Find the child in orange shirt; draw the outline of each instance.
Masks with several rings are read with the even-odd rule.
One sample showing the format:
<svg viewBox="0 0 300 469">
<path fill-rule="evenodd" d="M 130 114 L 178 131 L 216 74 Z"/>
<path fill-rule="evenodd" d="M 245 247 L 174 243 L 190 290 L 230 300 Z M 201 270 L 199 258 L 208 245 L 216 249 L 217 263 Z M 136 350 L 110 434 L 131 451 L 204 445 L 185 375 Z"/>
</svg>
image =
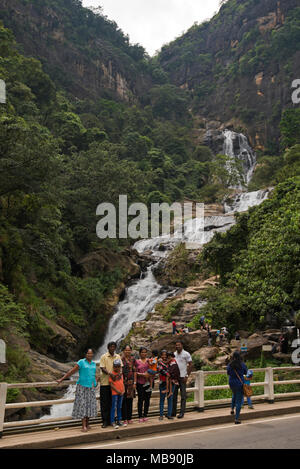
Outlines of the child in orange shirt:
<svg viewBox="0 0 300 469">
<path fill-rule="evenodd" d="M 113 363 L 113 368 L 112 375 L 114 376 L 109 376 L 109 383 L 111 388 L 112 396 L 111 419 L 111 425 L 115 428 L 119 428 L 119 426 L 123 426 L 123 423 L 121 422 L 122 416 L 122 407 L 123 397 L 125 390 L 122 371 L 121 368 L 121 361 L 117 358 Z"/>
<path fill-rule="evenodd" d="M 148 362 L 149 368 L 147 372 L 149 376 L 147 381 L 144 386 L 146 389 L 147 387 L 146 392 L 151 392 L 154 387 L 154 382 L 155 376 L 158 372 L 158 351 L 153 349 L 151 358 L 148 358 Z"/>
</svg>

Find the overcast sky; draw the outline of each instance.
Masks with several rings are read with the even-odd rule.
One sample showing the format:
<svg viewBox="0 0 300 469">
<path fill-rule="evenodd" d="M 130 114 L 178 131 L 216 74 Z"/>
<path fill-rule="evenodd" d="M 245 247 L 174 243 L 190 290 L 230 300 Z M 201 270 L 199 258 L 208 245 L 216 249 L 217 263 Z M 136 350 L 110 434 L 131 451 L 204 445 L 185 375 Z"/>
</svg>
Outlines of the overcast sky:
<svg viewBox="0 0 300 469">
<path fill-rule="evenodd" d="M 140 43 L 151 56 L 165 44 L 171 41 L 183 33 L 196 22 L 200 23 L 203 21 L 212 17 L 214 13 L 218 11 L 220 0 L 82 0 L 83 6 L 87 7 L 91 6 L 94 7 L 103 6 L 103 12 L 109 19 L 114 20 L 123 31 L 125 33 L 129 35 L 131 43 Z"/>
</svg>

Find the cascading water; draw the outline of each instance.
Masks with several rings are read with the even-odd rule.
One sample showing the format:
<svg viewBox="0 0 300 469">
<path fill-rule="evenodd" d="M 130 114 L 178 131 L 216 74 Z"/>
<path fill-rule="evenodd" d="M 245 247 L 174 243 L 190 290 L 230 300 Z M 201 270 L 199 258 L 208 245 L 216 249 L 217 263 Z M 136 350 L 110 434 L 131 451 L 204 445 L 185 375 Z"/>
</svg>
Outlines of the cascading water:
<svg viewBox="0 0 300 469">
<path fill-rule="evenodd" d="M 272 189 L 268 188 L 269 189 L 260 190 L 252 192 L 245 192 L 238 194 L 233 197 L 232 202 L 227 201 L 224 205 L 224 209 L 226 214 L 232 214 L 235 212 L 242 212 L 246 211 L 251 207 L 256 206 L 262 203 L 266 199 L 267 199 L 269 194 Z"/>
<path fill-rule="evenodd" d="M 223 153 L 231 158 L 233 163 L 237 161 L 241 162 L 244 178 L 244 183 L 247 184 L 250 182 L 256 163 L 256 155 L 252 148 L 251 148 L 245 135 L 226 129 L 223 133 L 224 139 L 223 149 Z M 227 168 L 230 173 L 232 170 L 232 165 L 228 162 Z M 240 184 L 238 187 L 241 188 Z"/>
<path fill-rule="evenodd" d="M 168 292 L 158 284 L 152 272 L 153 266 L 149 266 L 146 273 L 142 277 L 142 278 L 128 288 L 124 300 L 119 303 L 115 313 L 111 319 L 109 325 L 103 344 L 96 353 L 95 360 L 100 360 L 101 355 L 107 351 L 107 343 L 110 341 L 120 342 L 129 332 L 133 322 L 140 321 L 146 318 L 147 314 L 152 311 L 155 305 L 156 304 L 162 301 L 168 296 L 175 292 L 175 289 L 168 289 Z"/>
</svg>

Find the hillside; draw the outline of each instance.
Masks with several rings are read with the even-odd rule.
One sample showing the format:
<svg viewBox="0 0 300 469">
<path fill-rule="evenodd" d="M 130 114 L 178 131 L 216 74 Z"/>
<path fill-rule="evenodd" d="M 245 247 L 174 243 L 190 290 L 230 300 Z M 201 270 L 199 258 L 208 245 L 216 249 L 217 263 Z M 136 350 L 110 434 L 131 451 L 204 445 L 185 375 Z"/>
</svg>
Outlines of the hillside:
<svg viewBox="0 0 300 469">
<path fill-rule="evenodd" d="M 1 0 L 0 11 L 0 20 L 13 31 L 18 43 L 22 45 L 22 50 L 25 55 L 39 59 L 42 63 L 45 70 L 59 87 L 68 91 L 78 98 L 112 97 L 131 102 L 151 84 L 151 77 L 147 70 L 146 55 L 142 46 L 129 44 L 128 38 L 113 21 L 110 21 L 101 14 L 82 7 L 81 2 L 77 0 L 36 0 L 32 1 L 22 0 Z"/>
<path fill-rule="evenodd" d="M 200 127 L 204 122 L 213 129 L 225 123 L 241 129 L 249 136 L 252 145 L 255 149 L 272 153 L 279 151 L 279 125 L 283 109 L 293 107 L 291 97 L 292 93 L 291 86 L 294 79 L 299 78 L 300 68 L 300 12 L 298 0 L 229 0 L 224 2 L 218 13 L 209 21 L 193 26 L 182 36 L 162 48 L 158 58 L 159 63 L 168 74 L 172 83 L 179 87 L 189 91 L 191 95 L 193 112 L 199 117 Z"/>
</svg>

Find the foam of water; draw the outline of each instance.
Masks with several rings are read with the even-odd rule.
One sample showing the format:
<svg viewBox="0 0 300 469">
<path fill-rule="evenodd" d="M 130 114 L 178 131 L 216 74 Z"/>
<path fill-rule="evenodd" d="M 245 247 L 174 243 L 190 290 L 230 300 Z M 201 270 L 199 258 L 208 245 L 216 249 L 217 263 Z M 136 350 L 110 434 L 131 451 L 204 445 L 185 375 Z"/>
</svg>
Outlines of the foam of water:
<svg viewBox="0 0 300 469">
<path fill-rule="evenodd" d="M 242 164 L 243 171 L 244 175 L 244 181 L 247 185 L 250 181 L 256 164 L 256 154 L 250 146 L 248 142 L 247 137 L 243 134 L 234 132 L 230 130 L 225 130 L 223 133 L 224 139 L 223 150 L 224 154 L 228 156 L 234 161 L 239 160 Z M 231 172 L 232 170 L 230 162 L 226 164 L 228 171 Z M 234 145 L 234 141 L 238 141 L 238 145 Z M 236 187 L 241 188 L 240 185 Z M 234 150 L 236 146 L 237 150 Z"/>
</svg>

